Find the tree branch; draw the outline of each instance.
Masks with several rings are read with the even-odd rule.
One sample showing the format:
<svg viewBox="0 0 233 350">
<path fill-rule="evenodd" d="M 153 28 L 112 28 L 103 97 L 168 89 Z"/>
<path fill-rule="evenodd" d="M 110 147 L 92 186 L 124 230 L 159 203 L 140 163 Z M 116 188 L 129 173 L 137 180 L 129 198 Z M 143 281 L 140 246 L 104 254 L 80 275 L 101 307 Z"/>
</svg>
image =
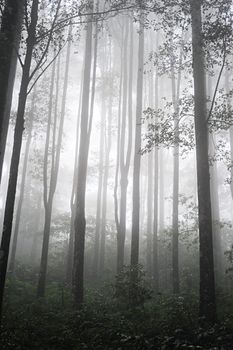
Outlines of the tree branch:
<svg viewBox="0 0 233 350">
<path fill-rule="evenodd" d="M 62 0 L 59 0 L 56 11 L 53 21 L 51 26 L 50 33 L 46 46 L 43 53 L 40 58 L 39 61 L 31 74 L 29 78 L 29 82 L 31 80 L 36 72 L 39 68 L 45 57 L 47 53 L 51 42 L 54 29 L 55 25 L 58 15 L 60 9 L 61 1 Z"/>
<path fill-rule="evenodd" d="M 222 65 L 220 70 L 218 78 L 215 89 L 211 105 L 208 115 L 208 117 L 206 121 L 208 123 L 211 117 L 213 111 L 214 105 L 216 98 L 216 97 L 218 90 L 219 85 L 223 71 L 224 67 L 225 67 L 226 57 L 227 53 L 226 55 L 226 49 L 225 40 L 223 44 L 224 46 L 224 53 Z"/>
</svg>

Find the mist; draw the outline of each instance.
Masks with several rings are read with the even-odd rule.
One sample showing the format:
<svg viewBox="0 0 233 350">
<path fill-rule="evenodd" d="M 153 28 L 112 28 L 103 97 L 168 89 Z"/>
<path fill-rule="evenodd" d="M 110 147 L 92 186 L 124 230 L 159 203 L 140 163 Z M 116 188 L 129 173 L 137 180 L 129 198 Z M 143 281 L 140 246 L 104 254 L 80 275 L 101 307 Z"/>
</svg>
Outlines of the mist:
<svg viewBox="0 0 233 350">
<path fill-rule="evenodd" d="M 18 1 L 0 1 L 1 14 L 0 55 L 0 247 L 0 345 L 5 349 L 232 349 L 233 237 L 232 233 L 233 191 L 232 49 L 233 45 L 232 1 L 226 0 L 212 2 L 195 0 L 159 1 L 101 1 L 36 0 Z"/>
</svg>

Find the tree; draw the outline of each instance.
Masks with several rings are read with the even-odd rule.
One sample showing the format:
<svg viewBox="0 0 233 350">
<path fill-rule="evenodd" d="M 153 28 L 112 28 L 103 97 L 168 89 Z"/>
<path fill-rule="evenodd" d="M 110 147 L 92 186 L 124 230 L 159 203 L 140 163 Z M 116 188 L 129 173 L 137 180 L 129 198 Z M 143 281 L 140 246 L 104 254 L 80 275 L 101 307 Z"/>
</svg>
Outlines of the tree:
<svg viewBox="0 0 233 350">
<path fill-rule="evenodd" d="M 102 198 L 103 186 L 104 152 L 104 129 L 106 121 L 106 106 L 105 97 L 103 94 L 102 98 L 101 107 L 101 119 L 100 130 L 99 151 L 99 155 L 98 180 L 97 203 L 96 215 L 95 238 L 94 252 L 93 263 L 93 277 L 97 277 L 99 270 L 99 263 L 100 255 L 99 257 L 100 249 L 100 242 L 101 222 L 101 218 Z"/>
<path fill-rule="evenodd" d="M 20 220 L 24 197 L 26 177 L 28 162 L 30 147 L 32 139 L 32 134 L 34 118 L 35 100 L 36 91 L 36 87 L 35 85 L 32 98 L 31 107 L 29 118 L 29 122 L 27 138 L 23 163 L 23 168 L 21 178 L 22 178 L 20 186 L 19 201 L 18 199 L 16 214 L 14 232 L 13 240 L 12 244 L 11 255 L 9 265 L 9 272 L 14 273 L 15 264 L 15 260 L 17 244 L 18 237 L 20 225 Z"/>
<path fill-rule="evenodd" d="M 158 251 L 158 191 L 159 169 L 159 162 L 158 155 L 159 150 L 157 145 L 154 150 L 154 201 L 153 224 L 153 286 L 155 291 L 158 292 L 159 288 L 159 272 Z M 157 111 L 159 106 L 159 79 L 158 66 L 156 67 L 155 78 L 155 111 Z M 156 39 L 156 49 L 158 52 L 159 39 L 159 35 L 157 32 Z M 157 123 L 158 121 L 159 120 L 154 121 Z"/>
<path fill-rule="evenodd" d="M 125 17 L 123 24 L 121 48 L 121 72 L 120 85 L 119 108 L 119 118 L 118 129 L 119 137 L 117 149 L 118 151 L 117 160 L 115 190 L 115 216 L 117 231 L 117 272 L 118 274 L 123 267 L 124 263 L 125 237 L 126 233 L 126 222 L 127 200 L 128 177 L 132 150 L 132 106 L 133 62 L 134 40 L 134 32 L 132 20 Z M 120 192 L 119 209 L 118 207 L 117 192 L 119 171 L 120 169 Z M 128 48 L 128 42 L 130 42 L 129 49 Z M 118 215 L 118 210 L 119 212 L 119 218 Z"/>
<path fill-rule="evenodd" d="M 80 127 L 79 156 L 78 161 L 77 187 L 76 190 L 76 214 L 74 222 L 75 233 L 74 236 L 74 250 L 73 273 L 73 289 L 75 306 L 77 306 L 83 303 L 84 293 L 84 261 L 85 239 L 86 220 L 85 217 L 85 200 L 86 186 L 87 168 L 89 149 L 92 121 L 89 117 L 90 115 L 89 103 L 90 99 L 90 89 L 92 54 L 92 15 L 87 16 L 88 21 L 86 29 L 86 37 L 85 42 L 86 42 L 84 63 L 85 61 L 84 70 L 82 100 L 81 122 Z M 93 5 L 91 2 L 89 9 L 90 13 L 92 13 Z"/>
<path fill-rule="evenodd" d="M 178 61 L 178 65 L 177 80 L 175 73 L 175 56 L 174 52 L 171 52 L 171 72 L 172 94 L 172 99 L 174 111 L 174 144 L 173 157 L 174 161 L 173 168 L 173 209 L 172 228 L 173 232 L 172 241 L 172 257 L 173 279 L 173 292 L 178 294 L 180 289 L 179 272 L 179 120 L 180 100 L 181 77 L 183 58 L 183 43 L 181 43 L 180 51 Z M 180 39 L 183 41 L 183 34 Z"/>
<path fill-rule="evenodd" d="M 79 141 L 80 122 L 81 112 L 81 103 L 83 84 L 83 69 L 82 72 L 82 79 L 80 87 L 79 98 L 78 113 L 77 117 L 76 130 L 76 136 L 74 160 L 74 165 L 73 176 L 72 189 L 70 201 L 70 209 L 71 213 L 70 226 L 70 231 L 68 248 L 67 255 L 66 279 L 66 280 L 69 285 L 73 284 L 72 283 L 72 268 L 73 264 L 74 244 L 74 230 L 75 208 L 75 198 L 77 183 L 78 163 Z"/>
<path fill-rule="evenodd" d="M 20 40 L 23 17 L 24 1 L 22 0 L 17 1 L 13 0 L 6 0 L 4 9 L 1 20 L 0 45 L 0 82 L 1 80 L 0 89 L 0 182 L 1 182 L 3 162 L 6 144 L 7 134 L 10 116 L 11 103 L 17 62 L 17 53 Z"/>
<path fill-rule="evenodd" d="M 54 63 L 52 72 L 51 83 L 49 107 L 49 112 L 47 128 L 46 139 L 44 162 L 44 199 L 45 217 L 43 241 L 39 276 L 37 292 L 37 297 L 43 297 L 45 293 L 45 288 L 47 267 L 49 243 L 51 221 L 53 202 L 54 196 L 56 189 L 59 168 L 62 143 L 63 130 L 66 108 L 66 101 L 68 85 L 69 69 L 70 60 L 71 42 L 69 39 L 67 47 L 64 81 L 60 116 L 60 121 L 58 118 L 58 113 L 57 109 L 58 105 L 59 88 L 60 60 L 60 55 L 58 59 L 57 72 L 57 79 L 56 96 L 54 118 L 52 148 L 51 173 L 50 176 L 50 185 L 48 190 L 48 166 L 49 146 L 52 117 L 53 103 L 53 95 L 55 72 L 55 61 Z M 56 136 L 58 121 L 59 123 L 57 141 Z M 71 26 L 70 28 L 70 34 L 71 32 Z"/>
<path fill-rule="evenodd" d="M 132 267 L 137 266 L 139 261 L 139 228 L 140 206 L 140 175 L 141 153 L 141 127 L 142 107 L 143 85 L 143 75 L 144 53 L 144 31 L 143 14 L 140 19 L 139 41 L 138 58 L 137 88 L 137 94 L 136 117 L 135 142 L 134 145 L 134 154 L 133 177 L 133 197 L 132 220 L 132 229 L 131 252 L 131 263 Z"/>
<path fill-rule="evenodd" d="M 105 155 L 104 164 L 103 187 L 102 210 L 101 236 L 100 239 L 100 255 L 99 268 L 101 274 L 104 270 L 105 258 L 105 252 L 106 230 L 106 226 L 107 204 L 108 180 L 109 180 L 110 155 L 112 144 L 112 116 L 113 100 L 112 96 L 113 92 L 113 78 L 111 74 L 112 62 L 112 46 L 110 40 L 109 45 L 110 56 L 109 54 L 109 72 L 107 72 L 109 76 L 109 85 L 108 110 L 108 118 L 106 119 L 104 140 L 105 138 Z"/>
<path fill-rule="evenodd" d="M 18 107 L 16 119 L 13 150 L 12 154 L 8 187 L 5 210 L 4 217 L 3 229 L 0 252 L 0 316 L 2 313 L 2 304 L 8 260 L 12 226 L 15 196 L 18 174 L 18 170 L 24 125 L 24 115 L 30 78 L 30 72 L 33 49 L 35 44 L 36 34 L 36 29 L 38 18 L 38 10 L 39 2 L 38 0 L 34 0 L 32 4 L 30 25 L 28 30 L 27 49 L 24 63 L 18 103 Z"/>
<path fill-rule="evenodd" d="M 214 322 L 216 315 L 215 284 L 214 273 L 213 250 L 212 218 L 211 211 L 210 184 L 209 164 L 208 155 L 208 136 L 207 119 L 205 65 L 204 58 L 201 7 L 202 9 L 201 0 L 191 0 L 192 38 L 193 60 L 194 95 L 194 112 L 195 120 L 196 142 L 197 175 L 198 189 L 198 200 L 199 222 L 200 265 L 200 316 L 205 318 L 207 322 Z"/>
</svg>

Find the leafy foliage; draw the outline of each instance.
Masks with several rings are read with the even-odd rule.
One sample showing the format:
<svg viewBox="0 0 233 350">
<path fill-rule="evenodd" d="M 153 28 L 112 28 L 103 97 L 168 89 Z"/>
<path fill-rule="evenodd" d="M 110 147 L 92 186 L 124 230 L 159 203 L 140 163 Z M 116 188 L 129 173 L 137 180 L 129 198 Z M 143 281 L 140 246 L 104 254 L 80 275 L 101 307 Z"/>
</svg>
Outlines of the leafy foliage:
<svg viewBox="0 0 233 350">
<path fill-rule="evenodd" d="M 139 266 L 124 266 L 121 272 L 116 276 L 115 291 L 114 295 L 119 302 L 126 307 L 143 306 L 146 301 L 150 299 L 152 295 L 152 291 L 151 291 L 147 282 L 145 278 L 145 273 L 142 266 L 138 265 Z"/>
</svg>

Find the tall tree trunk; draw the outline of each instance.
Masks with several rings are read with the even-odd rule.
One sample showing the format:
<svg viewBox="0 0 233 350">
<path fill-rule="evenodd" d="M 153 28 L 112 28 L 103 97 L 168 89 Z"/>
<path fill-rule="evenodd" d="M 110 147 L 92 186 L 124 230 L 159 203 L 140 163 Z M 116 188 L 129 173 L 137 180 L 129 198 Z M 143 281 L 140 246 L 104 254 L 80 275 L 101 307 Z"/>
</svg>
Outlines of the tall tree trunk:
<svg viewBox="0 0 233 350">
<path fill-rule="evenodd" d="M 75 154 L 74 161 L 74 165 L 73 180 L 71 197 L 70 202 L 71 217 L 70 222 L 70 231 L 67 256 L 66 277 L 66 280 L 69 285 L 72 285 L 72 268 L 73 264 L 74 244 L 74 230 L 75 208 L 75 198 L 77 183 L 78 164 L 79 144 L 80 125 L 81 111 L 82 94 L 83 86 L 83 69 L 82 71 L 82 79 L 80 87 L 80 91 L 79 102 L 77 119 L 76 130 Z"/>
<path fill-rule="evenodd" d="M 163 233 L 164 229 L 164 153 L 163 148 L 160 148 L 159 153 L 159 230 L 160 234 Z"/>
<path fill-rule="evenodd" d="M 172 277 L 173 293 L 179 293 L 179 256 L 179 106 L 180 84 L 181 77 L 180 66 L 176 85 L 176 81 L 174 63 L 175 63 L 173 53 L 171 53 L 171 72 L 172 94 L 172 98 L 174 110 L 174 132 L 175 142 L 173 152 L 173 204 L 172 227 Z M 182 58 L 180 62 L 181 66 Z M 181 47 L 181 51 L 183 50 Z"/>
<path fill-rule="evenodd" d="M 114 78 L 110 77 L 111 81 L 110 86 L 110 92 L 108 110 L 108 116 L 106 125 L 105 146 L 105 157 L 104 166 L 103 189 L 102 212 L 101 234 L 100 245 L 100 256 L 99 267 L 100 273 L 104 273 L 105 257 L 105 250 L 106 230 L 106 226 L 107 204 L 108 181 L 109 175 L 109 161 L 112 143 L 112 113 L 113 95 L 112 97 L 113 91 L 113 79 Z M 111 55 L 112 57 L 111 48 L 111 41 L 110 43 L 110 64 L 109 71 L 111 72 L 112 67 L 111 64 Z"/>
<path fill-rule="evenodd" d="M 201 9 L 201 0 L 191 0 L 192 34 L 193 58 L 194 93 L 194 107 L 196 139 L 197 178 L 198 186 L 198 199 L 199 221 L 199 233 L 200 255 L 200 316 L 211 322 L 215 321 L 216 315 L 215 283 L 214 276 L 213 245 L 212 222 L 211 208 L 210 187 L 209 161 L 208 158 L 208 138 L 207 117 L 205 68 L 203 44 Z"/>
<path fill-rule="evenodd" d="M 213 243 L 214 259 L 215 273 L 216 281 L 220 287 L 222 285 L 221 281 L 222 275 L 222 246 L 221 238 L 220 223 L 220 211 L 219 204 L 218 181 L 218 168 L 216 162 L 210 167 L 210 178 L 211 200 L 212 217 L 213 221 L 212 223 L 213 231 Z M 210 155 L 214 154 L 213 146 L 214 148 L 214 136 L 213 133 L 210 137 L 209 142 Z"/>
<path fill-rule="evenodd" d="M 22 141 L 24 126 L 24 115 L 27 97 L 27 92 L 29 81 L 31 62 L 33 49 L 35 41 L 36 30 L 38 15 L 38 8 L 39 2 L 38 0 L 34 0 L 32 4 L 31 17 L 31 22 L 29 27 L 27 43 L 27 47 L 23 70 L 21 83 L 19 95 L 15 129 L 13 150 L 12 154 L 9 179 L 3 225 L 4 229 L 2 235 L 0 253 L 0 316 L 2 313 L 2 308 L 4 288 L 7 268 L 12 227 L 13 215 L 17 182 L 18 175 L 18 171 Z"/>
<path fill-rule="evenodd" d="M 36 262 L 37 254 L 38 236 L 38 235 L 40 228 L 41 215 L 42 201 L 42 196 L 41 192 L 38 196 L 37 206 L 36 210 L 37 214 L 35 220 L 35 222 L 33 226 L 33 234 L 31 250 L 30 257 L 30 261 L 32 266 L 35 266 Z"/>
<path fill-rule="evenodd" d="M 100 263 L 100 241 L 101 221 L 102 215 L 101 215 L 103 186 L 103 182 L 104 162 L 104 129 L 106 121 L 106 107 L 105 98 L 106 98 L 103 93 L 102 99 L 101 118 L 101 122 L 99 152 L 99 167 L 98 171 L 99 171 L 97 199 L 96 223 L 95 232 L 95 243 L 94 247 L 93 268 L 93 277 L 97 277 L 99 271 Z"/>
<path fill-rule="evenodd" d="M 134 267 L 138 265 L 139 259 L 139 228 L 140 206 L 140 172 L 141 156 L 140 152 L 141 146 L 141 125 L 142 109 L 143 87 L 143 76 L 144 54 L 144 25 L 143 20 L 141 15 L 139 38 L 138 61 L 137 89 L 136 121 L 135 139 L 134 150 L 134 154 L 133 177 L 133 200 L 132 223 L 132 229 L 131 252 L 131 265 Z"/>
<path fill-rule="evenodd" d="M 229 129 L 230 145 L 230 150 L 231 162 L 233 165 L 233 128 L 232 125 Z M 229 74 L 227 70 L 225 73 L 225 90 L 228 95 L 230 91 L 229 82 Z M 231 178 L 230 184 L 231 194 L 232 200 L 233 198 L 233 167 L 231 167 L 230 170 L 230 180 Z M 229 111 L 231 107 L 231 101 L 230 96 L 228 96 L 227 101 L 227 107 Z"/>
<path fill-rule="evenodd" d="M 15 223 L 14 234 L 13 238 L 11 254 L 9 266 L 9 272 L 14 273 L 15 261 L 16 252 L 18 236 L 19 232 L 20 224 L 21 213 L 24 199 L 26 178 L 27 168 L 29 155 L 31 142 L 32 138 L 32 134 L 34 118 L 34 114 L 35 98 L 36 90 L 34 87 L 34 92 L 33 92 L 31 109 L 30 114 L 30 118 L 27 138 L 24 157 L 23 163 L 22 178 L 20 187 L 20 191 L 18 203 L 16 213 Z"/>
<path fill-rule="evenodd" d="M 122 62 L 123 72 L 122 106 L 121 121 L 119 155 L 120 175 L 121 173 L 120 186 L 120 212 L 118 232 L 117 243 L 117 272 L 119 273 L 124 264 L 124 253 L 125 245 L 126 225 L 127 199 L 128 177 L 132 147 L 132 95 L 133 73 L 133 47 L 134 43 L 133 36 L 133 24 L 131 20 L 129 25 L 127 17 L 124 24 L 124 41 Z M 130 39 L 129 56 L 128 53 L 128 36 L 129 26 L 130 28 Z M 128 133 L 127 138 L 127 145 L 126 142 L 126 132 Z"/>
<path fill-rule="evenodd" d="M 7 0 L 5 3 L 5 7 L 3 12 L 1 24 L 0 41 L 0 83 L 1 81 L 0 88 L 0 182 L 1 182 L 3 162 L 6 144 L 9 121 L 10 117 L 11 104 L 17 61 L 17 55 L 21 34 L 21 30 L 23 18 L 23 13 L 24 1 L 22 0 L 14 1 L 16 0 Z"/>
<path fill-rule="evenodd" d="M 90 121 L 88 128 L 89 111 L 90 89 L 91 68 L 92 56 L 92 16 L 89 15 L 86 31 L 85 63 L 84 72 L 83 90 L 81 119 L 79 152 L 77 185 L 76 194 L 76 215 L 74 223 L 75 230 L 74 241 L 74 251 L 73 274 L 73 289 L 75 306 L 78 306 L 83 303 L 84 293 L 84 261 L 85 239 L 86 224 L 85 211 L 85 202 L 86 186 L 87 170 L 91 125 Z M 92 12 L 93 5 L 91 3 L 90 8 L 90 12 Z"/>
<path fill-rule="evenodd" d="M 218 182 L 218 168 L 217 163 L 215 160 L 210 166 L 210 179 L 211 201 L 212 217 L 213 239 L 214 262 L 215 270 L 215 275 L 216 281 L 220 287 L 221 286 L 222 268 L 222 247 L 220 227 L 220 210 L 219 205 Z M 209 135 L 209 156 L 214 157 L 215 150 L 214 149 L 215 140 L 215 136 L 213 133 Z M 212 80 L 210 75 L 208 75 L 207 87 L 210 100 L 213 98 L 212 87 Z"/>
<path fill-rule="evenodd" d="M 158 250 L 158 188 L 159 184 L 158 180 L 159 176 L 159 169 L 158 146 L 155 146 L 154 153 L 154 197 L 154 201 L 153 224 L 153 277 L 153 287 L 155 292 L 158 292 L 159 288 L 159 273 Z M 158 67 L 156 67 L 155 78 L 155 110 L 158 110 L 159 104 L 159 80 Z M 156 41 L 156 50 L 158 53 L 159 40 L 159 36 L 157 32 Z M 157 119 L 155 122 L 157 123 Z"/>
<path fill-rule="evenodd" d="M 146 255 L 146 266 L 148 277 L 151 278 L 152 274 L 152 213 L 153 193 L 153 152 L 150 152 L 147 157 L 147 166 L 148 170 L 147 185 L 147 239 L 146 244 L 147 242 Z"/>
<path fill-rule="evenodd" d="M 123 49 L 121 45 L 121 70 L 120 74 L 119 95 L 118 111 L 117 132 L 117 142 L 116 163 L 114 191 L 114 209 L 115 221 L 117 233 L 117 275 L 120 272 L 124 264 L 124 244 L 122 244 L 122 239 L 121 234 L 119 217 L 118 198 L 118 182 L 119 178 L 120 158 L 120 143 L 121 127 L 120 129 L 121 123 L 121 116 L 122 98 L 122 94 L 123 72 Z M 123 36 L 124 32 L 122 29 L 122 39 L 121 44 L 123 41 Z"/>
</svg>

